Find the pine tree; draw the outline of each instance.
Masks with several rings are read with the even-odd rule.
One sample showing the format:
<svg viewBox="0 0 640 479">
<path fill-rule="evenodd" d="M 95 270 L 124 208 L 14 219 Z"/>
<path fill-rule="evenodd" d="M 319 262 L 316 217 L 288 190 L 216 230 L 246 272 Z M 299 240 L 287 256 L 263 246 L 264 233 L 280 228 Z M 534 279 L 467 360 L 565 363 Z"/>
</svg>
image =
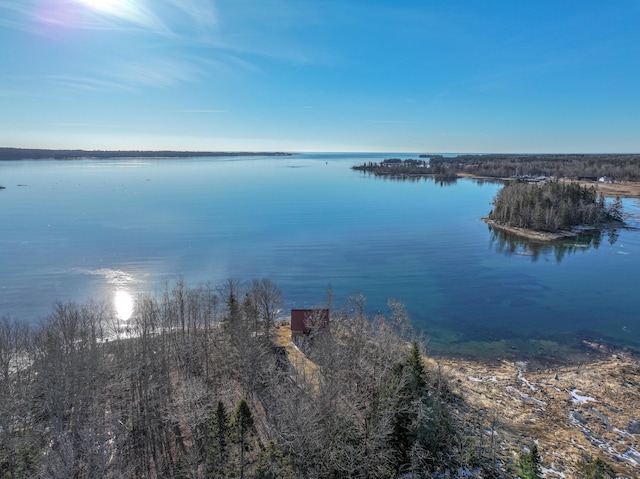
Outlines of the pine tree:
<svg viewBox="0 0 640 479">
<path fill-rule="evenodd" d="M 293 479 L 294 475 L 293 469 L 290 463 L 284 456 L 275 441 L 269 441 L 264 452 L 261 454 L 255 474 L 255 479 Z"/>
<path fill-rule="evenodd" d="M 608 210 L 608 214 L 610 218 L 616 221 L 623 221 L 622 211 L 623 207 L 622 205 L 622 201 L 620 197 L 616 197 L 615 201 L 611 205 Z"/>
<path fill-rule="evenodd" d="M 240 314 L 240 310 L 237 299 L 233 291 L 230 291 L 226 299 L 226 303 L 228 310 L 228 319 L 230 323 L 235 324 L 239 319 Z"/>
<path fill-rule="evenodd" d="M 218 401 L 216 409 L 211 419 L 208 441 L 207 456 L 207 469 L 211 478 L 224 478 L 229 460 L 229 442 L 230 428 L 229 419 L 226 408 L 222 402 Z"/>
<path fill-rule="evenodd" d="M 392 432 L 390 436 L 390 446 L 394 451 L 394 468 L 398 474 L 409 469 L 413 470 L 418 463 L 422 464 L 426 456 L 435 457 L 435 449 L 439 446 L 434 444 L 435 430 L 437 426 L 433 415 L 432 400 L 429 394 L 427 379 L 427 375 L 418 344 L 414 342 L 411 348 L 407 359 L 395 367 L 391 384 L 395 390 L 394 416 L 392 422 Z"/>
<path fill-rule="evenodd" d="M 252 328 L 254 333 L 257 334 L 259 321 L 258 320 L 258 310 L 253 298 L 249 293 L 245 293 L 245 298 L 243 302 L 242 308 L 244 324 L 244 327 L 248 333 L 249 328 Z"/>
<path fill-rule="evenodd" d="M 407 363 L 411 377 L 411 384 L 414 394 L 416 397 L 422 393 L 426 386 L 426 372 L 418 343 L 414 341 L 412 345 Z"/>
<path fill-rule="evenodd" d="M 521 479 L 541 479 L 541 459 L 539 455 L 537 445 L 533 444 L 530 451 L 522 456 L 519 463 Z"/>
<path fill-rule="evenodd" d="M 581 462 L 578 466 L 578 473 L 580 478 L 585 479 L 616 479 L 616 474 L 611 466 L 600 458 L 597 458 L 589 462 Z"/>
<path fill-rule="evenodd" d="M 245 453 L 251 451 L 255 434 L 255 427 L 253 415 L 246 400 L 243 398 L 239 402 L 234 415 L 233 428 L 235 435 L 235 441 L 239 447 L 240 459 L 240 478 L 244 479 L 245 465 Z"/>
</svg>

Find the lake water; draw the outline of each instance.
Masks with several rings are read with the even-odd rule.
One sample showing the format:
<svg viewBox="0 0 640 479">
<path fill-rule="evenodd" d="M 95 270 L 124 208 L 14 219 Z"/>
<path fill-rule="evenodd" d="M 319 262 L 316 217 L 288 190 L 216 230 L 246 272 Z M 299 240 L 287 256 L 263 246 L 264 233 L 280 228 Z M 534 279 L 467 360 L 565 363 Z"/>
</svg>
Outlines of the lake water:
<svg viewBox="0 0 640 479">
<path fill-rule="evenodd" d="M 583 350 L 585 340 L 640 352 L 640 231 L 618 230 L 617 235 L 566 241 L 560 246 L 535 248 L 509 238 L 497 237 L 480 218 L 487 214 L 500 185 L 463 179 L 449 186 L 427 181 L 398 181 L 377 178 L 349 169 L 353 165 L 389 157 L 412 157 L 398 154 L 302 154 L 285 157 L 39 161 L 0 162 L 0 232 L 0 314 L 32 323 L 49 313 L 54 300 L 86 302 L 89 298 L 112 301 L 118 291 L 155 294 L 163 290 L 164 280 L 181 276 L 192 286 L 206 282 L 216 284 L 228 278 L 270 278 L 282 289 L 288 307 L 308 307 L 324 303 L 327 286 L 331 283 L 335 304 L 344 304 L 352 293 L 364 294 L 370 313 L 386 312 L 388 297 L 405 303 L 415 327 L 426 334 L 433 352 L 488 357 L 563 359 Z M 631 223 L 639 226 L 640 205 L 636 199 L 623 201 Z"/>
</svg>

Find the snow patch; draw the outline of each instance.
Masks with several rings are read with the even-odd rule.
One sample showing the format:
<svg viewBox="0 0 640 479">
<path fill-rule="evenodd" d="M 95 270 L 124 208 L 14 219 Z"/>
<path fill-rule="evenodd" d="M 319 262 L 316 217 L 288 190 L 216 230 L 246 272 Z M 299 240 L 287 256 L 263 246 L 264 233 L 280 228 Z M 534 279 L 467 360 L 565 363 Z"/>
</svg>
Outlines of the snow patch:
<svg viewBox="0 0 640 479">
<path fill-rule="evenodd" d="M 470 376 L 468 378 L 469 381 L 476 382 L 497 382 L 497 377 L 495 376 L 489 377 L 491 378 L 478 378 Z"/>
<path fill-rule="evenodd" d="M 640 452 L 630 447 L 622 454 L 623 459 L 624 459 L 632 464 L 636 466 L 640 464 Z"/>
<path fill-rule="evenodd" d="M 537 391 L 537 390 L 531 382 L 530 382 L 525 378 L 524 377 L 522 371 L 519 371 L 517 375 L 517 378 L 526 385 L 533 391 Z"/>
<path fill-rule="evenodd" d="M 552 478 L 550 477 L 556 478 L 565 479 L 566 475 L 563 473 L 554 469 L 541 467 L 541 470 L 543 477 L 548 478 Z"/>
<path fill-rule="evenodd" d="M 528 395 L 511 386 L 507 386 L 507 390 L 513 391 L 520 395 L 521 399 L 525 401 L 532 402 L 539 405 L 546 405 L 546 402 L 539 400 Z"/>
<path fill-rule="evenodd" d="M 584 396 L 579 394 L 580 390 L 574 388 L 574 389 L 570 390 L 569 392 L 572 398 L 572 402 L 575 404 L 584 404 L 590 401 L 597 402 L 599 402 L 597 400 L 592 397 L 588 396 Z"/>
</svg>

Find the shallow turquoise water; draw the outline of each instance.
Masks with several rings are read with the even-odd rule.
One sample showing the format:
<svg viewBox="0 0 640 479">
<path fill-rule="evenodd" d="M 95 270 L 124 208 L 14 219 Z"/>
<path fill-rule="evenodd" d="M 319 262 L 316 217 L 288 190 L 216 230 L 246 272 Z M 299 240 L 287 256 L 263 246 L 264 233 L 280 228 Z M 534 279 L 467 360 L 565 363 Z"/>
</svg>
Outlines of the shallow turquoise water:
<svg viewBox="0 0 640 479">
<path fill-rule="evenodd" d="M 0 314 L 32 322 L 48 313 L 54 300 L 112 299 L 118 290 L 155 293 L 163 288 L 163 280 L 183 276 L 190 285 L 209 281 L 215 284 L 227 278 L 269 277 L 283 290 L 288 306 L 312 306 L 323 302 L 330 282 L 337 304 L 344 304 L 349 294 L 364 293 L 370 312 L 386 311 L 387 297 L 405 302 L 415 326 L 430 336 L 432 349 L 443 352 L 491 356 L 518 354 L 566 355 L 566 347 L 579 348 L 583 339 L 640 350 L 639 276 L 640 258 L 640 231 L 620 231 L 614 243 L 604 234 L 598 246 L 588 240 L 571 240 L 562 247 L 544 247 L 534 256 L 526 245 L 502 244 L 480 219 L 488 212 L 499 185 L 462 180 L 451 186 L 440 186 L 430 181 L 397 181 L 380 179 L 350 170 L 350 166 L 391 155 L 303 154 L 280 158 L 32 161 L 0 162 L 0 222 Z M 624 200 L 625 210 L 638 216 L 640 207 L 636 200 Z"/>
</svg>

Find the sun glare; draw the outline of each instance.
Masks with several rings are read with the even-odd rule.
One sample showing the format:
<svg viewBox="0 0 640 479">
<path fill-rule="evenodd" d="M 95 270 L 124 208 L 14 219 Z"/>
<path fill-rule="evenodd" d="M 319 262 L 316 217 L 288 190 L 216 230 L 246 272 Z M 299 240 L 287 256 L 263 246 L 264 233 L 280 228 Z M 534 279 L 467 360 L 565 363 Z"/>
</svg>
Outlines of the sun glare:
<svg viewBox="0 0 640 479">
<path fill-rule="evenodd" d="M 125 6 L 126 0 L 76 0 L 76 2 L 81 4 L 99 12 L 106 13 L 111 13 L 111 14 L 119 12 Z"/>
<path fill-rule="evenodd" d="M 116 291 L 114 300 L 116 312 L 120 320 L 127 321 L 131 317 L 133 313 L 134 303 L 133 297 L 125 291 Z"/>
</svg>

